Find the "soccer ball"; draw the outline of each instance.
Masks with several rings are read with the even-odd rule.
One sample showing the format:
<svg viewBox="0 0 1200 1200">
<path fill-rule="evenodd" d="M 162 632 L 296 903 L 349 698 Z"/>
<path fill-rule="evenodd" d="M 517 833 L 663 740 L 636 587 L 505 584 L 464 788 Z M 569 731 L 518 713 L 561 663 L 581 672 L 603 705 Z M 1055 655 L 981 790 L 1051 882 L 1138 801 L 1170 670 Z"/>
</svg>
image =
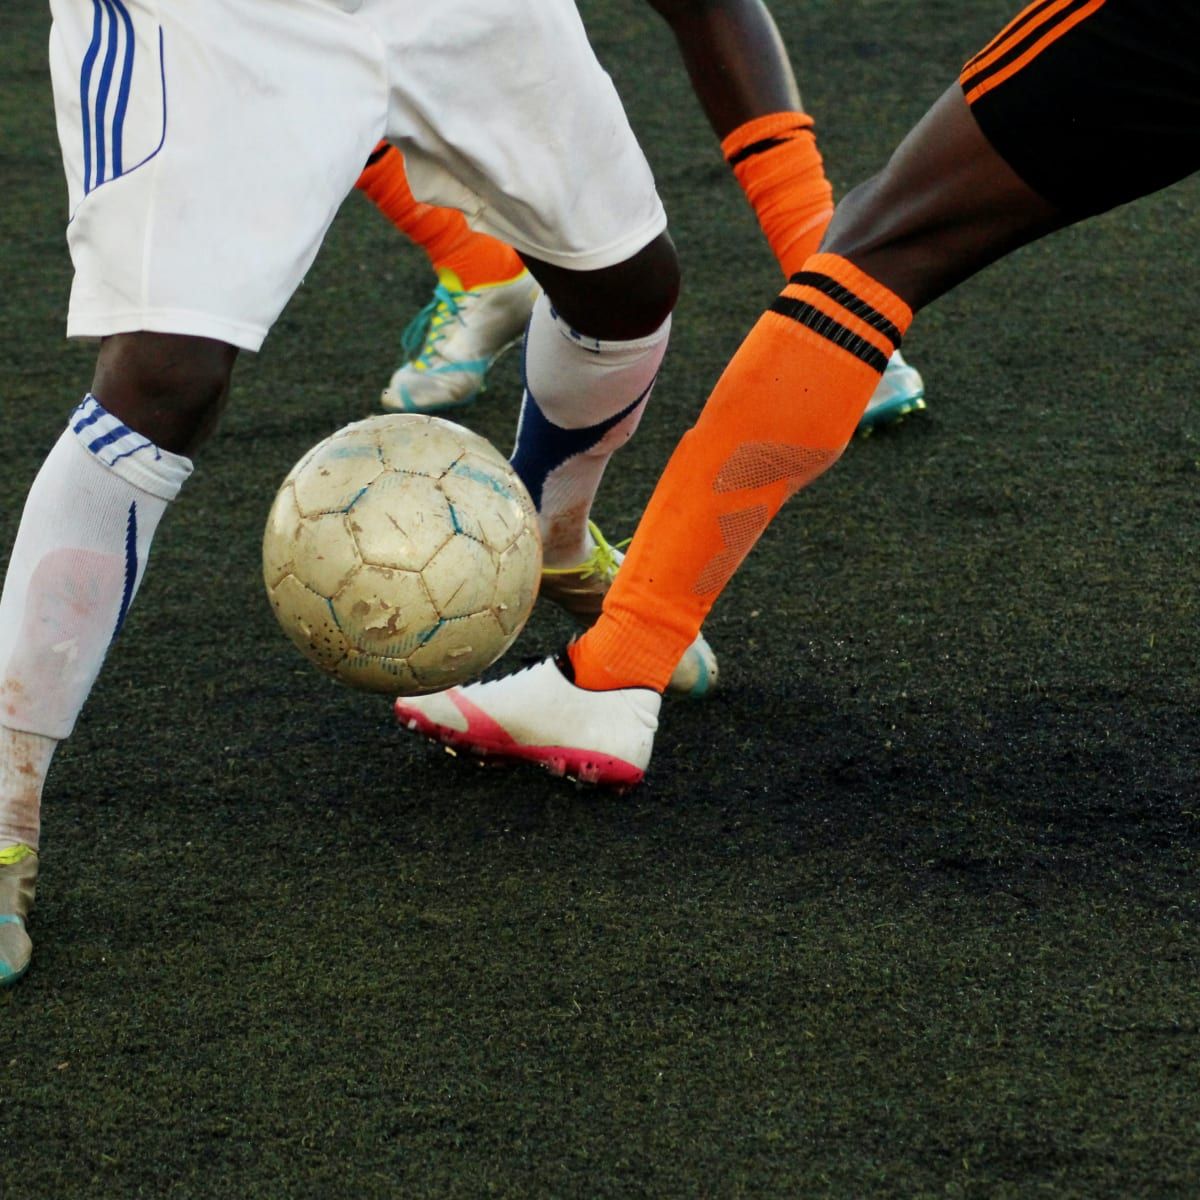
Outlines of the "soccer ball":
<svg viewBox="0 0 1200 1200">
<path fill-rule="evenodd" d="M 354 688 L 412 696 L 445 688 L 477 676 L 512 644 L 531 612 L 540 579 L 542 555 L 536 511 L 526 489 L 502 455 L 484 438 L 447 420 L 413 414 L 387 414 L 352 423 L 311 449 L 287 475 L 272 505 L 263 540 L 263 576 L 270 602 L 283 631 L 316 666 Z"/>
</svg>

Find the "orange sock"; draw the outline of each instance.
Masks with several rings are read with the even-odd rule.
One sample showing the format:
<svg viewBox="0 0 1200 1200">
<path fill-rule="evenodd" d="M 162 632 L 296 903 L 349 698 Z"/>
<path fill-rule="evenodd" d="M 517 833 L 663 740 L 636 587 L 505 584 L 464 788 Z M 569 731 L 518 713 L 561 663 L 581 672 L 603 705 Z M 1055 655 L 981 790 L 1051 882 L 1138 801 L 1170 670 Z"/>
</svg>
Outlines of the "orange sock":
<svg viewBox="0 0 1200 1200">
<path fill-rule="evenodd" d="M 802 268 L 808 257 L 816 252 L 833 212 L 832 188 L 824 173 L 823 161 L 816 144 L 812 118 L 802 112 L 782 112 L 755 118 L 738 127 L 721 142 L 722 151 L 755 212 L 774 254 L 788 277 Z"/>
<path fill-rule="evenodd" d="M 384 140 L 373 151 L 356 185 L 400 231 L 425 250 L 435 270 L 453 272 L 464 290 L 486 284 L 510 280 L 525 268 L 515 250 L 497 239 L 471 230 L 462 213 L 455 209 L 433 206 L 417 201 L 410 190 L 401 152 Z"/>
<path fill-rule="evenodd" d="M 902 300 L 840 256 L 824 254 L 813 256 L 757 323 L 724 372 L 695 426 L 682 438 L 655 489 L 597 623 L 569 648 L 579 686 L 600 690 L 636 686 L 662 690 L 717 597 L 783 502 L 834 463 L 848 442 L 888 360 L 912 320 L 912 312 Z"/>
</svg>

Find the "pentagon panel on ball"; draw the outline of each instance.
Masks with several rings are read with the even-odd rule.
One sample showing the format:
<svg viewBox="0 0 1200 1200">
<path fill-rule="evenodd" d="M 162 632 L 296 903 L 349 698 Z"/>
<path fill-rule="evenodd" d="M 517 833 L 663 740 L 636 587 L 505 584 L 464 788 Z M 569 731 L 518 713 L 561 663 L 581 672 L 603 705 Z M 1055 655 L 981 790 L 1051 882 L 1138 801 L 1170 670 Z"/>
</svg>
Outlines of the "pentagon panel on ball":
<svg viewBox="0 0 1200 1200">
<path fill-rule="evenodd" d="M 505 458 L 487 440 L 454 422 L 415 414 L 385 414 L 351 424 L 315 446 L 294 467 L 281 485 L 268 518 L 263 543 L 263 577 L 274 613 L 289 638 L 319 668 L 352 687 L 399 696 L 440 690 L 473 678 L 502 655 L 517 637 L 532 609 L 540 579 L 542 555 L 536 512 L 528 493 Z"/>
</svg>

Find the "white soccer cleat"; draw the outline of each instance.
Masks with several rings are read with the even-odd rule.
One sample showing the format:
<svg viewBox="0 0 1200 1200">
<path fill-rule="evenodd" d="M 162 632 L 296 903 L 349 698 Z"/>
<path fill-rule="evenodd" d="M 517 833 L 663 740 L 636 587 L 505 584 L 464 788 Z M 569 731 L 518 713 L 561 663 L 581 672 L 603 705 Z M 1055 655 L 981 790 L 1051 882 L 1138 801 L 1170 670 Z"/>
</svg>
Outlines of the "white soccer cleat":
<svg viewBox="0 0 1200 1200">
<path fill-rule="evenodd" d="M 886 368 L 858 424 L 858 432 L 867 433 L 878 427 L 897 421 L 911 413 L 926 409 L 924 382 L 919 372 L 905 361 L 899 351 L 895 351 L 889 360 Z"/>
<path fill-rule="evenodd" d="M 586 690 L 573 684 L 569 658 L 564 654 L 491 682 L 474 684 L 420 697 L 399 697 L 393 709 L 399 722 L 416 733 L 485 758 L 529 761 L 556 775 L 621 789 L 640 783 L 650 760 L 661 701 L 660 694 L 644 687 L 603 691 Z"/>
<path fill-rule="evenodd" d="M 401 336 L 406 362 L 393 374 L 381 397 L 382 407 L 394 411 L 428 413 L 457 408 L 470 403 L 484 390 L 487 372 L 498 356 L 521 337 L 539 290 L 528 270 L 507 281 L 465 290 L 454 272 L 441 270 L 432 300 L 419 312 Z"/>
<path fill-rule="evenodd" d="M 622 549 L 607 542 L 596 523 L 590 521 L 588 526 L 594 547 L 586 560 L 569 568 L 543 568 L 539 597 L 555 603 L 572 616 L 580 628 L 588 628 L 599 618 L 605 597 L 624 558 Z M 673 694 L 695 699 L 703 698 L 715 689 L 718 678 L 718 665 L 715 653 L 701 633 L 684 653 L 667 686 Z"/>
</svg>

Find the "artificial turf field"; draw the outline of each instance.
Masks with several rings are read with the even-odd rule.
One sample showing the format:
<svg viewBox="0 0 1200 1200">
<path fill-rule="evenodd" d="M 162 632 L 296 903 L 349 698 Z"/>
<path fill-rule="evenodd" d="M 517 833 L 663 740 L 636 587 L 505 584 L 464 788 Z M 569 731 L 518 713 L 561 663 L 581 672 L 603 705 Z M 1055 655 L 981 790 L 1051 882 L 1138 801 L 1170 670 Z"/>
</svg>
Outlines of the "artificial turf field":
<svg viewBox="0 0 1200 1200">
<path fill-rule="evenodd" d="M 311 670 L 276 630 L 259 582 L 259 535 L 277 482 L 308 445 L 369 411 L 395 361 L 399 330 L 431 286 L 425 264 L 359 196 L 349 198 L 314 269 L 259 356 L 239 363 L 232 411 L 160 532 L 142 592 L 72 740 L 60 749 L 47 791 L 34 966 L 0 1001 L 0 1196 L 225 1196 L 1192 1197 L 1200 1194 L 1200 1011 L 1196 945 L 1200 739 L 1195 537 L 1200 458 L 1194 301 L 1200 194 L 1194 180 L 1018 254 L 920 316 L 905 348 L 929 385 L 929 412 L 853 445 L 840 465 L 787 507 L 716 607 L 707 631 L 722 657 L 722 688 L 708 703 L 668 702 L 647 783 L 619 800 L 529 771 L 481 770 L 396 731 L 386 701 L 345 691 Z M 643 430 L 611 467 L 596 513 L 613 536 L 630 530 L 664 461 L 746 329 L 779 288 L 774 265 L 693 101 L 666 30 L 639 0 L 587 0 L 583 12 L 655 167 L 686 273 L 670 354 Z M 7 5 L 0 17 L 7 62 L 0 98 L 0 553 L 8 553 L 27 484 L 89 381 L 93 349 L 61 338 L 70 271 L 62 234 L 65 206 L 45 63 L 46 7 Z M 776 10 L 839 193 L 871 171 L 1013 7 L 1007 0 L 779 0 Z M 466 420 L 507 450 L 519 399 L 515 354 Z M 508 662 L 555 648 L 567 627 L 539 611 Z"/>
</svg>

